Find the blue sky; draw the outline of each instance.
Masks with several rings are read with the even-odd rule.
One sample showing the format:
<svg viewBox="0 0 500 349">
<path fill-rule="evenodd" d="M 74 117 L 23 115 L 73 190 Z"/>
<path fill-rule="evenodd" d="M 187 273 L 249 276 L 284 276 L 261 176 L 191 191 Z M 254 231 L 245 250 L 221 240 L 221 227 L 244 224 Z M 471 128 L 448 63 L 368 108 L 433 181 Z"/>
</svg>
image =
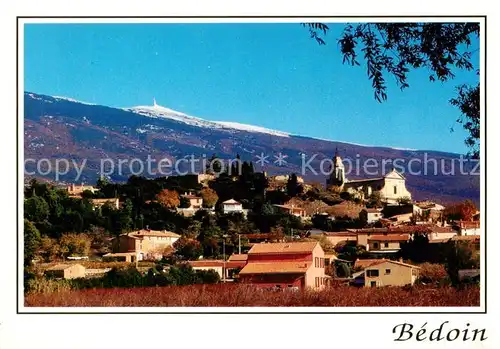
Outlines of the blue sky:
<svg viewBox="0 0 500 349">
<path fill-rule="evenodd" d="M 467 149 L 463 142 L 466 134 L 455 121 L 459 111 L 449 104 L 456 85 L 478 81 L 474 72 L 456 72 L 456 78 L 449 83 L 429 82 L 427 70 L 415 71 L 409 75 L 410 88 L 401 93 L 389 75 L 388 100 L 381 104 L 374 100 L 373 91 L 364 66 L 356 67 L 344 65 L 336 41 L 344 24 L 331 24 L 326 46 L 320 46 L 309 37 L 307 30 L 298 24 L 28 24 L 25 28 L 25 91 L 69 97 L 88 102 L 117 107 L 129 107 L 137 105 L 151 105 L 154 96 L 158 104 L 195 116 L 216 121 L 232 121 L 256 125 L 306 136 L 364 144 L 465 153 Z M 480 56 L 477 52 L 472 56 L 476 66 Z M 449 132 L 453 125 L 455 132 Z"/>
</svg>

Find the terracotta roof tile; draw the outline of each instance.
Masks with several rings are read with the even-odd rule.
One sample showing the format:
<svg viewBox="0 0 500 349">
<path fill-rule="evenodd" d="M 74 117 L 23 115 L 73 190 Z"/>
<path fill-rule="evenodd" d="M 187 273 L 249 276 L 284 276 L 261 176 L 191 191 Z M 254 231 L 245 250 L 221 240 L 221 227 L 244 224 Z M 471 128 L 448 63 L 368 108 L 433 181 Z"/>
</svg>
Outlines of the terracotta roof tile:
<svg viewBox="0 0 500 349">
<path fill-rule="evenodd" d="M 248 257 L 248 255 L 246 254 L 233 254 L 229 257 L 228 261 L 247 261 Z"/>
<path fill-rule="evenodd" d="M 193 261 L 190 261 L 187 263 L 194 267 L 223 267 L 224 263 L 224 261 L 222 260 L 197 260 Z"/>
<path fill-rule="evenodd" d="M 76 265 L 81 266 L 80 264 L 59 264 L 57 265 L 56 265 L 47 269 L 47 271 L 57 271 L 64 270 Z"/>
<path fill-rule="evenodd" d="M 290 253 L 311 252 L 319 243 L 315 241 L 313 242 L 299 242 L 277 243 L 265 243 L 257 244 L 253 245 L 248 254 L 255 254 L 278 253 Z"/>
<path fill-rule="evenodd" d="M 380 261 L 385 261 L 385 259 L 357 259 L 354 264 L 354 268 L 363 268 L 363 269 L 376 264 L 380 263 Z"/>
<path fill-rule="evenodd" d="M 402 234 L 400 235 L 392 234 L 390 235 L 374 235 L 369 238 L 368 241 L 405 241 L 409 240 L 409 234 Z"/>
<path fill-rule="evenodd" d="M 141 229 L 141 230 L 128 233 L 122 235 L 126 235 L 130 237 L 136 238 L 140 238 L 142 236 L 146 236 L 165 237 L 180 238 L 181 236 L 175 233 L 169 231 L 163 230 L 165 231 L 157 231 L 153 230 Z"/>
</svg>

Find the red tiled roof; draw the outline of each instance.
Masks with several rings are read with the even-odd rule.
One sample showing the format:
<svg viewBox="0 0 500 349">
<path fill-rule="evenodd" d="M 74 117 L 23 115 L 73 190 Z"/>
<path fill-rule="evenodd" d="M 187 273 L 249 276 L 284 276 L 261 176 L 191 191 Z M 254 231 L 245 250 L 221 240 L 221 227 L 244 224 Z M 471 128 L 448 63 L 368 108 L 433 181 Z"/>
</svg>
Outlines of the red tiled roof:
<svg viewBox="0 0 500 349">
<path fill-rule="evenodd" d="M 182 197 L 190 199 L 201 199 L 203 198 L 190 192 L 188 194 L 186 191 L 186 193 L 179 195 Z"/>
<path fill-rule="evenodd" d="M 240 271 L 239 275 L 252 274 L 272 274 L 295 273 L 305 273 L 313 263 L 307 262 L 273 262 L 271 263 L 249 263 Z"/>
<path fill-rule="evenodd" d="M 247 261 L 248 259 L 248 255 L 246 254 L 233 254 L 229 257 L 228 261 Z"/>
<path fill-rule="evenodd" d="M 305 211 L 305 209 L 303 208 L 294 206 L 294 207 L 286 205 L 276 205 L 278 204 L 274 205 L 274 206 L 282 208 L 293 211 Z"/>
<path fill-rule="evenodd" d="M 451 238 L 446 238 L 444 239 L 435 239 L 429 240 L 429 243 L 445 243 L 451 240 Z"/>
<path fill-rule="evenodd" d="M 357 259 L 354 264 L 354 268 L 363 268 L 363 269 L 376 264 L 380 263 L 381 259 Z"/>
<path fill-rule="evenodd" d="M 458 221 L 454 223 L 459 226 L 461 228 L 466 228 L 464 229 L 471 228 L 479 228 L 480 226 L 480 221 Z"/>
<path fill-rule="evenodd" d="M 446 227 L 435 225 L 429 225 L 431 232 L 436 233 L 451 233 L 455 231 L 453 228 L 448 226 Z"/>
<path fill-rule="evenodd" d="M 354 267 L 360 267 L 364 269 L 387 262 L 403 266 L 411 267 L 420 269 L 420 267 L 413 265 L 401 262 L 383 258 L 384 259 L 372 259 L 356 260 Z"/>
<path fill-rule="evenodd" d="M 478 235 L 467 235 L 463 236 L 453 236 L 451 239 L 454 241 L 478 241 L 480 240 L 480 236 Z"/>
<path fill-rule="evenodd" d="M 369 238 L 368 241 L 405 241 L 409 240 L 409 235 L 407 234 L 398 235 L 394 234 L 390 234 L 392 235 L 374 235 Z"/>
<path fill-rule="evenodd" d="M 196 267 L 223 267 L 224 263 L 224 261 L 222 260 L 197 260 L 195 261 L 190 261 L 188 262 L 191 266 Z"/>
<path fill-rule="evenodd" d="M 347 236 L 357 236 L 357 234 L 353 232 L 347 231 L 341 231 L 339 232 L 327 232 L 323 233 L 323 235 L 328 236 L 336 237 L 336 236 L 340 237 Z"/>
<path fill-rule="evenodd" d="M 132 232 L 125 234 L 121 234 L 134 238 L 140 238 L 144 236 L 167 237 L 178 238 L 181 236 L 177 234 L 169 231 L 163 230 L 165 231 L 159 231 L 144 229 L 140 229 L 142 230 Z"/>
<path fill-rule="evenodd" d="M 376 208 L 365 208 L 364 210 L 368 213 L 380 213 L 381 210 Z"/>
<path fill-rule="evenodd" d="M 315 241 L 313 242 L 297 242 L 275 243 L 262 243 L 253 245 L 248 254 L 256 254 L 279 253 L 298 253 L 311 252 L 319 243 Z"/>
</svg>

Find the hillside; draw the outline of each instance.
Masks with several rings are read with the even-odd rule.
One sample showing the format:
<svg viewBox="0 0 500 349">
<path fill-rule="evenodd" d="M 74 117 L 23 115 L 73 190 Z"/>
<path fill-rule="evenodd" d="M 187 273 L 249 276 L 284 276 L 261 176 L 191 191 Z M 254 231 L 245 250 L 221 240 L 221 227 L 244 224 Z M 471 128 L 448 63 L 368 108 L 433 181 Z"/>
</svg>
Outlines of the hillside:
<svg viewBox="0 0 500 349">
<path fill-rule="evenodd" d="M 307 159 L 316 156 L 310 163 L 312 168 L 319 172 L 321 160 L 331 158 L 337 149 L 343 158 L 362 162 L 371 157 L 380 165 L 383 159 L 399 159 L 407 170 L 410 159 L 420 159 L 421 163 L 414 160 L 410 167 L 414 173 L 422 169 L 423 159 L 435 159 L 438 163 L 436 175 L 432 166 L 426 174 L 412 174 L 405 171 L 408 188 L 416 200 L 431 199 L 444 203 L 468 199 L 479 203 L 479 177 L 465 174 L 446 175 L 443 171 L 449 171 L 452 161 L 456 161 L 455 168 L 459 169 L 458 154 L 433 151 L 396 149 L 387 147 L 373 147 L 311 138 L 239 123 L 210 121 L 190 116 L 158 105 L 126 108 L 121 109 L 89 104 L 62 97 L 53 97 L 25 91 L 24 150 L 26 159 L 69 159 L 80 165 L 87 159 L 79 182 L 95 182 L 99 175 L 101 159 L 111 159 L 116 165 L 119 159 L 147 159 L 148 155 L 155 160 L 166 158 L 173 160 L 192 155 L 198 159 L 209 158 L 214 154 L 223 159 L 230 159 L 239 154 L 242 160 L 252 160 L 256 170 L 275 174 L 295 172 L 300 175 L 302 166 L 302 153 Z M 354 166 L 347 177 L 353 179 L 381 176 L 384 172 L 381 166 L 369 168 L 370 174 L 366 174 L 358 167 Z M 308 171 L 302 175 L 306 181 L 324 183 L 327 175 Z M 130 174 L 129 167 L 125 166 L 120 174 L 117 169 L 109 176 L 116 181 L 126 180 Z M 261 153 L 267 155 L 270 163 L 262 167 L 255 162 Z M 76 173 L 71 170 L 66 176 L 62 176 L 59 180 L 73 182 Z M 286 162 L 280 166 L 273 163 L 279 153 L 285 155 Z M 36 165 L 32 162 L 26 164 L 26 171 L 36 171 Z M 177 170 L 184 171 L 191 169 L 182 164 Z M 54 179 L 54 173 L 47 173 L 46 178 Z M 385 166 L 385 173 L 392 168 L 390 164 Z M 465 169 L 472 169 L 472 164 Z M 445 164 L 442 170 L 441 161 Z"/>
</svg>

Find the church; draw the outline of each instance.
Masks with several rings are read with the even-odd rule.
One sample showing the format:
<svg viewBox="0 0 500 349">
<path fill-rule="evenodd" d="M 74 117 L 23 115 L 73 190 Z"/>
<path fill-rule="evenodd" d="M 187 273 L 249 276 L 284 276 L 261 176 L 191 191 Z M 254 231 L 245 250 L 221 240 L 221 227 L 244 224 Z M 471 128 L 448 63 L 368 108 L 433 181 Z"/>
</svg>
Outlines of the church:
<svg viewBox="0 0 500 349">
<path fill-rule="evenodd" d="M 398 203 L 398 199 L 407 198 L 411 201 L 411 194 L 406 188 L 405 182 L 406 178 L 400 173 L 394 169 L 382 177 L 354 180 L 348 180 L 345 176 L 345 169 L 341 159 L 336 151 L 333 161 L 333 170 L 326 182 L 327 188 L 333 186 L 339 187 L 341 189 L 357 196 L 362 199 L 366 199 L 373 193 L 378 192 L 385 203 L 390 204 L 394 204 Z"/>
</svg>

